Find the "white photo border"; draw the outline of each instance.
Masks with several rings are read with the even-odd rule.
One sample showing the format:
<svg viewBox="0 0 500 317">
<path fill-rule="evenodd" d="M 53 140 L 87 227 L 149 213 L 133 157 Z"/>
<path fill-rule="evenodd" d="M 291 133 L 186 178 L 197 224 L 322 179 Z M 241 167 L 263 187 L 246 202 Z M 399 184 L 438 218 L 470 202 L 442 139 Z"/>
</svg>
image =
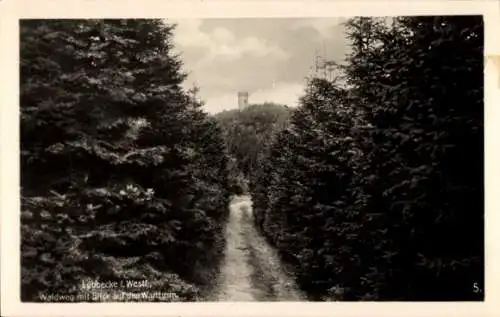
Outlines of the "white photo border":
<svg viewBox="0 0 500 317">
<path fill-rule="evenodd" d="M 0 157 L 1 311 L 4 316 L 194 316 L 234 317 L 281 316 L 287 317 L 354 316 L 386 317 L 435 316 L 498 316 L 500 309 L 496 304 L 500 297 L 500 230 L 500 194 L 497 190 L 500 186 L 500 1 L 446 1 L 394 1 L 295 1 L 245 1 L 186 0 L 182 1 L 80 0 L 0 0 L 0 59 L 2 74 L 0 78 Z M 37 304 L 20 302 L 20 259 L 19 148 L 19 19 L 31 18 L 178 18 L 321 17 L 372 16 L 398 16 L 403 15 L 483 15 L 485 23 L 485 221 L 486 236 L 485 241 L 486 258 L 485 273 L 485 302 L 418 303 L 414 302 L 316 302 L 236 303 L 232 302 L 192 303 L 43 303 Z"/>
</svg>

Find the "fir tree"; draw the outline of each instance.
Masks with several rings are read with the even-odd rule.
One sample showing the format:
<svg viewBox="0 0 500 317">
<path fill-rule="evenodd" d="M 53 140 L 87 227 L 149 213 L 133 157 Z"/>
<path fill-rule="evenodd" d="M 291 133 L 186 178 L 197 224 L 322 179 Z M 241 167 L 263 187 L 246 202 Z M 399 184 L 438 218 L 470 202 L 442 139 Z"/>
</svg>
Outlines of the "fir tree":
<svg viewBox="0 0 500 317">
<path fill-rule="evenodd" d="M 227 156 L 222 137 L 213 120 L 201 111 L 199 102 L 180 87 L 186 75 L 181 72 L 181 60 L 172 54 L 172 26 L 166 25 L 160 20 L 131 20 L 25 21 L 21 23 L 21 55 L 22 193 L 23 199 L 22 234 L 23 300 L 39 300 L 39 292 L 82 292 L 78 285 L 83 278 L 104 279 L 146 279 L 154 281 L 154 289 L 172 292 L 180 300 L 197 298 L 208 274 L 214 271 L 222 249 L 222 228 L 226 215 L 225 207 L 228 201 Z M 198 273 L 201 266 L 206 272 Z"/>
<path fill-rule="evenodd" d="M 347 84 L 342 87 L 328 80 L 316 78 L 311 81 L 299 108 L 293 114 L 290 127 L 281 133 L 273 144 L 254 194 L 257 223 L 289 262 L 296 264 L 300 284 L 314 298 L 349 300 L 462 300 L 482 299 L 483 293 L 473 293 L 473 285 L 484 285 L 483 165 L 483 88 L 482 77 L 483 31 L 482 20 L 478 17 L 410 17 L 393 19 L 354 18 L 345 25 L 353 47 L 342 68 Z"/>
</svg>

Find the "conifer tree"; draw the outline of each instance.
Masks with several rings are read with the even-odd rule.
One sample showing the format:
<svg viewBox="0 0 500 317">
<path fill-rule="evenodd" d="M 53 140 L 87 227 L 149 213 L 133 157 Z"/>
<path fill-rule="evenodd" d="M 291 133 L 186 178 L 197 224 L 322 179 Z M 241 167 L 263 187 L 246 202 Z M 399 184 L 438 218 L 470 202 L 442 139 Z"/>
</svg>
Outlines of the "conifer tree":
<svg viewBox="0 0 500 317">
<path fill-rule="evenodd" d="M 200 295 L 200 286 L 216 265 L 223 247 L 221 230 L 226 214 L 225 207 L 228 201 L 227 158 L 221 132 L 207 115 L 201 111 L 199 102 L 180 87 L 186 75 L 182 74 L 180 58 L 172 54 L 172 27 L 159 20 L 31 20 L 21 22 L 21 55 L 22 195 L 23 199 L 22 228 L 23 300 L 39 300 L 39 292 L 64 292 L 78 294 L 81 279 L 147 279 L 154 282 L 154 289 L 173 292 L 172 300 L 194 299 Z M 207 271 L 198 273 L 201 266 Z"/>
<path fill-rule="evenodd" d="M 346 24 L 352 50 L 342 68 L 348 83 L 343 88 L 322 78 L 311 81 L 300 106 L 294 113 L 290 127 L 281 133 L 274 143 L 264 166 L 270 175 L 262 177 L 255 193 L 257 220 L 263 231 L 285 256 L 288 261 L 296 264 L 302 287 L 314 298 L 349 300 L 462 300 L 481 299 L 484 295 L 473 288 L 484 283 L 483 164 L 483 86 L 482 79 L 483 29 L 481 17 L 409 17 L 393 19 L 354 18 Z M 267 195 L 263 185 L 269 183 Z"/>
<path fill-rule="evenodd" d="M 271 103 L 264 103 L 262 104 L 253 104 L 242 110 L 230 110 L 219 113 L 215 116 L 223 129 L 227 146 L 230 153 L 235 160 L 237 172 L 235 171 L 240 184 L 240 193 L 246 191 L 247 183 L 253 184 L 255 175 L 259 172 L 262 159 L 269 148 L 273 136 L 284 127 L 290 115 L 290 109 L 282 105 Z"/>
<path fill-rule="evenodd" d="M 380 295 L 385 298 L 401 298 L 415 300 L 469 299 L 482 295 L 471 293 L 473 282 L 482 283 L 483 243 L 483 230 L 482 163 L 483 159 L 482 118 L 483 113 L 482 94 L 482 21 L 476 17 L 399 18 L 389 27 L 371 20 L 356 19 L 350 22 L 351 36 L 356 45 L 347 70 L 357 96 L 363 98 L 359 105 L 363 107 L 373 127 L 367 153 L 374 181 L 367 191 L 370 196 L 366 210 L 384 210 L 383 228 L 379 240 L 391 242 L 381 249 L 385 255 L 379 271 L 385 282 Z M 367 37 L 373 41 L 362 49 L 358 39 Z M 461 58 L 448 57 L 452 52 L 461 52 Z M 459 232 L 469 231 L 467 238 Z"/>
</svg>

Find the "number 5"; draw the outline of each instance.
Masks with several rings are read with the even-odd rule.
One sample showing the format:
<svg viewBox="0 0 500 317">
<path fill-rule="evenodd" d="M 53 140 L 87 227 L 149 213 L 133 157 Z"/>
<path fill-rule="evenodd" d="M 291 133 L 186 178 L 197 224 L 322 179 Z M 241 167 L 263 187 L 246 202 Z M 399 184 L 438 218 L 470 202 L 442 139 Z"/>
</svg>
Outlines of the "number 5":
<svg viewBox="0 0 500 317">
<path fill-rule="evenodd" d="M 476 282 L 474 283 L 473 284 L 473 291 L 474 293 L 478 293 L 482 291 L 481 290 L 479 287 L 477 282 Z"/>
</svg>

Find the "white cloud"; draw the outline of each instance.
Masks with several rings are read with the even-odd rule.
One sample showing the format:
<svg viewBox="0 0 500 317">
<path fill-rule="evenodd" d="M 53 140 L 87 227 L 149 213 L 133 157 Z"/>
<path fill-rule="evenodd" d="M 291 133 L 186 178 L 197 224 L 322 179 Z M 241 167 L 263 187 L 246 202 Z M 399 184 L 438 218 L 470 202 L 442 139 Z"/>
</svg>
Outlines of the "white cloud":
<svg viewBox="0 0 500 317">
<path fill-rule="evenodd" d="M 303 79 L 311 72 L 309 68 L 314 62 L 314 51 L 321 49 L 322 56 L 331 56 L 334 60 L 342 57 L 346 46 L 342 30 L 338 25 L 341 19 L 323 18 L 325 19 L 301 19 L 255 20 L 256 25 L 246 21 L 241 21 L 242 25 L 236 20 L 219 20 L 185 19 L 167 22 L 176 22 L 177 27 L 174 33 L 175 50 L 180 53 L 184 64 L 184 70 L 190 73 L 183 85 L 189 89 L 194 83 L 200 88 L 199 97 L 206 102 L 205 111 L 215 113 L 225 110 L 237 108 L 237 92 L 241 90 L 250 92 L 249 103 L 277 102 L 292 107 L 296 106 L 299 98 L 303 94 L 305 85 Z"/>
<path fill-rule="evenodd" d="M 209 63 L 216 58 L 223 58 L 227 60 L 234 60 L 248 55 L 258 57 L 265 57 L 280 60 L 288 59 L 288 54 L 278 46 L 256 37 L 246 37 L 237 39 L 231 31 L 222 27 L 218 27 L 208 33 L 203 32 L 199 29 L 203 20 L 197 19 L 175 20 L 178 24 L 175 33 L 175 40 L 176 46 L 180 51 L 191 48 L 199 48 L 205 50 L 205 57 L 197 62 L 197 66 L 199 67 L 206 63 Z"/>
<path fill-rule="evenodd" d="M 224 43 L 230 42 L 234 42 L 235 40 L 233 33 L 226 29 L 227 28 L 217 27 L 217 28 L 216 27 L 212 33 L 212 35 L 213 39 L 217 42 Z"/>
<path fill-rule="evenodd" d="M 199 27 L 203 24 L 201 19 L 187 19 L 185 20 L 180 20 L 176 21 L 170 20 L 166 23 L 175 22 L 177 23 L 175 31 L 174 42 L 180 47 L 184 47 L 199 46 L 204 47 L 210 45 L 210 38 L 204 33 L 199 31 Z"/>
<path fill-rule="evenodd" d="M 302 19 L 298 20 L 293 27 L 294 29 L 309 28 L 313 28 L 318 32 L 320 36 L 324 38 L 328 38 L 332 33 L 332 28 L 337 26 L 346 19 L 345 18 L 333 17 L 331 18 L 307 19 Z"/>
</svg>

